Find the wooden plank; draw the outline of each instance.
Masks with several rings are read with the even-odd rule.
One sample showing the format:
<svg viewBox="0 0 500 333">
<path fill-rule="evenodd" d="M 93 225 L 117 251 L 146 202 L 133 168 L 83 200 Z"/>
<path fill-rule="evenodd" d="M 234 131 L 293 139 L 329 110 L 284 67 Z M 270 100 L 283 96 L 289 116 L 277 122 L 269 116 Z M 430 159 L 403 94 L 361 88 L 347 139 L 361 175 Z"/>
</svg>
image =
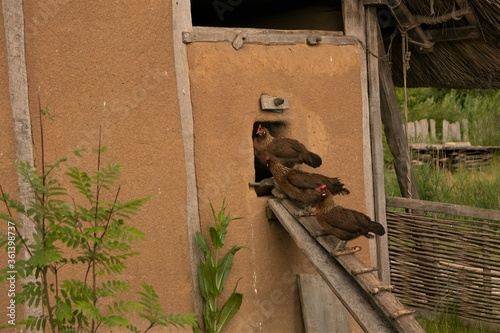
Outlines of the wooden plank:
<svg viewBox="0 0 500 333">
<path fill-rule="evenodd" d="M 403 313 L 408 313 L 409 311 L 390 291 L 389 286 L 383 283 L 373 274 L 371 269 L 366 267 L 362 261 L 354 254 L 338 256 L 334 258 L 352 277 L 370 298 L 379 311 L 384 314 L 387 318 L 391 318 L 392 323 L 398 332 L 407 332 L 422 333 L 424 332 L 414 317 L 410 314 L 399 316 L 397 315 Z M 320 236 L 315 239 L 328 253 L 334 253 L 338 240 L 331 236 L 324 237 Z M 312 235 L 317 233 L 316 226 L 312 223 L 313 217 L 300 217 L 296 218 L 305 229 Z M 293 216 L 298 212 L 297 208 L 289 199 L 281 200 L 282 206 Z M 365 272 L 358 275 L 357 272 Z"/>
<path fill-rule="evenodd" d="M 382 137 L 382 126 L 380 104 L 380 96 L 378 56 L 378 45 L 379 41 L 377 31 L 378 24 L 376 8 L 366 8 L 367 59 L 369 96 L 370 120 L 370 130 L 372 162 L 374 202 L 374 219 L 382 224 L 387 230 L 385 198 L 385 188 L 384 179 L 385 175 L 384 160 L 384 155 Z M 387 233 L 381 237 L 377 237 L 375 242 L 370 242 L 375 245 L 375 253 L 371 256 L 376 258 L 374 265 L 379 267 L 378 276 L 385 284 L 390 284 L 390 271 Z"/>
<path fill-rule="evenodd" d="M 319 246 L 317 242 L 277 199 L 269 199 L 268 204 L 276 216 L 295 241 L 297 245 L 308 258 L 315 267 L 331 289 L 364 331 L 381 333 L 394 331 L 390 324 L 379 311 L 378 311 L 370 304 L 368 295 L 362 289 L 350 276 L 337 261 L 333 259 L 323 247 Z"/>
<path fill-rule="evenodd" d="M 243 44 L 278 45 L 308 44 L 308 38 L 312 36 L 316 36 L 320 38 L 319 44 L 346 45 L 354 45 L 359 42 L 356 38 L 345 36 L 341 33 L 328 31 L 284 30 L 273 30 L 230 28 L 192 27 L 193 29 L 182 33 L 183 43 L 204 42 L 228 42 L 232 43 L 242 31 L 248 33 Z"/>
<path fill-rule="evenodd" d="M 199 286 L 199 280 L 198 276 L 199 264 L 202 255 L 198 247 L 195 236 L 197 232 L 201 230 L 200 224 L 199 211 L 198 194 L 196 180 L 194 152 L 194 130 L 190 88 L 189 72 L 186 45 L 182 42 L 182 32 L 192 30 L 190 1 L 182 1 L 172 0 L 173 16 L 173 33 L 174 61 L 177 83 L 177 94 L 179 102 L 179 108 L 184 149 L 186 180 L 186 219 L 193 290 L 194 310 L 198 315 L 198 322 L 203 331 L 204 323 L 202 319 L 203 307 L 203 300 Z"/>
<path fill-rule="evenodd" d="M 460 216 L 463 216 L 481 219 L 487 219 L 500 221 L 500 210 L 492 210 L 446 203 L 442 203 L 405 198 L 393 197 L 386 197 L 386 203 L 388 207 L 395 207 L 429 211 Z"/>
<path fill-rule="evenodd" d="M 11 102 L 13 125 L 13 129 L 16 145 L 17 161 L 27 162 L 34 167 L 33 148 L 33 141 L 30 114 L 26 64 L 25 57 L 25 21 L 23 9 L 22 0 L 13 0 L 11 1 L 2 1 L 2 8 L 4 20 L 4 28 L 6 40 L 7 61 L 8 69 L 10 98 Z M 35 199 L 30 183 L 18 174 L 18 184 L 20 203 L 28 208 Z M 34 238 L 35 227 L 29 217 L 22 215 L 19 218 L 22 224 L 22 235 L 30 246 L 35 243 Z M 23 306 L 23 315 L 25 319 L 30 316 L 39 317 L 43 312 L 43 308 L 41 304 L 37 305 L 31 305 L 26 302 Z M 40 279 L 32 275 L 22 279 L 22 284 L 31 283 L 40 283 Z M 23 259 L 28 260 L 31 256 L 28 251 L 22 251 Z M 42 332 L 34 327 L 28 332 Z"/>
<path fill-rule="evenodd" d="M 299 292 L 305 329 L 305 333 L 328 332 L 335 326 L 335 333 L 352 333 L 351 329 L 350 316 L 348 312 L 320 275 L 314 274 L 300 274 L 297 281 L 299 286 Z"/>
</svg>

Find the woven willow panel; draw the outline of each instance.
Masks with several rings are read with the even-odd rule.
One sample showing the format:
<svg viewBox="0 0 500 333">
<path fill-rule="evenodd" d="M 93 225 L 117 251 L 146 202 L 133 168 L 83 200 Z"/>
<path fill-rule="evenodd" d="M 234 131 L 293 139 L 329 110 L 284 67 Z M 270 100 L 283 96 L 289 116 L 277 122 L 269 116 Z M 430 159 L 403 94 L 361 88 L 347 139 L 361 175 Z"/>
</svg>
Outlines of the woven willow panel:
<svg viewBox="0 0 500 333">
<path fill-rule="evenodd" d="M 388 210 L 387 215 L 391 277 L 391 283 L 397 287 L 394 291 L 403 303 L 412 307 L 456 314 L 467 318 L 500 324 L 500 222 L 485 220 L 467 220 L 456 218 L 416 215 Z"/>
</svg>

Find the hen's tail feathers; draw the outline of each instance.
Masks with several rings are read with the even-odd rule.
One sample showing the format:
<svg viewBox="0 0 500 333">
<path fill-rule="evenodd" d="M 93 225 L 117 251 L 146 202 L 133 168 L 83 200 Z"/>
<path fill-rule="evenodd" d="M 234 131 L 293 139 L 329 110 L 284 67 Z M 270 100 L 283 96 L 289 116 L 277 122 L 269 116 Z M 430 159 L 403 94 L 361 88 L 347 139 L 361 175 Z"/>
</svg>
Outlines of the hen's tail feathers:
<svg viewBox="0 0 500 333">
<path fill-rule="evenodd" d="M 344 184 L 340 183 L 340 184 L 335 183 L 337 184 L 333 184 L 333 190 L 331 191 L 333 195 L 338 195 L 338 194 L 342 195 L 346 195 L 350 194 L 350 192 L 346 187 L 345 189 Z"/>
<path fill-rule="evenodd" d="M 318 155 L 314 153 L 310 152 L 309 153 L 307 156 L 306 164 L 314 168 L 316 168 L 322 165 L 322 158 Z"/>
<path fill-rule="evenodd" d="M 370 224 L 370 227 L 371 231 L 377 235 L 381 236 L 385 234 L 385 230 L 383 226 L 380 223 L 372 221 Z"/>
<path fill-rule="evenodd" d="M 346 188 L 344 187 L 344 183 L 340 182 L 336 177 L 330 179 L 331 186 L 327 187 L 330 192 L 334 195 L 339 195 L 337 194 L 346 195 L 350 194 L 350 191 Z"/>
</svg>

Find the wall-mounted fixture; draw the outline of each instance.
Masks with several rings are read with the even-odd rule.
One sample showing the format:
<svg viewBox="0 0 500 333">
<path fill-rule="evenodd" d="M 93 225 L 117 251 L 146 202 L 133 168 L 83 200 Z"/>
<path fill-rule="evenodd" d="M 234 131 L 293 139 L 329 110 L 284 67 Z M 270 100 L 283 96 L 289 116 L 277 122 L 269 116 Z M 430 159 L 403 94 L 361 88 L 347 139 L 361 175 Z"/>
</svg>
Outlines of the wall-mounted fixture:
<svg viewBox="0 0 500 333">
<path fill-rule="evenodd" d="M 265 95 L 261 95 L 260 101 L 261 103 L 261 109 L 265 111 L 277 112 L 281 112 L 280 113 L 289 108 L 288 100 L 286 98 L 282 97 L 277 97 Z"/>
</svg>

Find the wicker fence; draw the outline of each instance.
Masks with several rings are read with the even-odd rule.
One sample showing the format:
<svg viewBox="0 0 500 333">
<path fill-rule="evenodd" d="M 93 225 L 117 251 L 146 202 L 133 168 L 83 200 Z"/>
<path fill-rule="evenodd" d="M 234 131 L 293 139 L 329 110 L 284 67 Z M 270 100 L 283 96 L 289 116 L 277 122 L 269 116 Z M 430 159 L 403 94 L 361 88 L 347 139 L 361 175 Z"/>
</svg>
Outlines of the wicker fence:
<svg viewBox="0 0 500 333">
<path fill-rule="evenodd" d="M 462 206 L 399 198 L 387 198 L 387 215 L 391 277 L 391 283 L 396 286 L 395 292 L 404 304 L 415 308 L 456 314 L 461 317 L 500 325 L 500 211 L 480 209 Z"/>
</svg>

